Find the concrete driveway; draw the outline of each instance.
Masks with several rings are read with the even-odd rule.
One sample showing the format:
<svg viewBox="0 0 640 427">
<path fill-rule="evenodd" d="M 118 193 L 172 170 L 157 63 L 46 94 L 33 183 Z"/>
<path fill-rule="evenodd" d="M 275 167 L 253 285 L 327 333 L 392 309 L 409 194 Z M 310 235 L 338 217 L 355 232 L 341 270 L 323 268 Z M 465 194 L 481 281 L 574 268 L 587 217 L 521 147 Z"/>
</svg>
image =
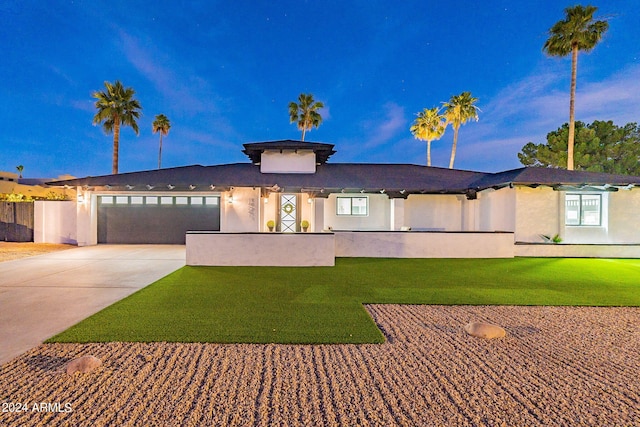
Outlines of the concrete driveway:
<svg viewBox="0 0 640 427">
<path fill-rule="evenodd" d="M 71 249 L 23 259 L 0 262 L 0 365 L 8 361 L 100 310 L 146 286 L 185 265 L 185 245 L 99 245 Z"/>
</svg>

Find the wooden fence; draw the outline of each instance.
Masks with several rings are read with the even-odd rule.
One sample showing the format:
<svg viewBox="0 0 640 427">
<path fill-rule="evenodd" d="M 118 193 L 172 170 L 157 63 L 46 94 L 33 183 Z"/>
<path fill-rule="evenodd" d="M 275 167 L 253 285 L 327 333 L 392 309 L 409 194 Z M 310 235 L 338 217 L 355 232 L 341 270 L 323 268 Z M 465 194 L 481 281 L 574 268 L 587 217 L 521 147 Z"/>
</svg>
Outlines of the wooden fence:
<svg viewBox="0 0 640 427">
<path fill-rule="evenodd" d="M 0 241 L 17 242 L 32 242 L 34 235 L 34 203 L 30 202 L 0 202 Z"/>
</svg>

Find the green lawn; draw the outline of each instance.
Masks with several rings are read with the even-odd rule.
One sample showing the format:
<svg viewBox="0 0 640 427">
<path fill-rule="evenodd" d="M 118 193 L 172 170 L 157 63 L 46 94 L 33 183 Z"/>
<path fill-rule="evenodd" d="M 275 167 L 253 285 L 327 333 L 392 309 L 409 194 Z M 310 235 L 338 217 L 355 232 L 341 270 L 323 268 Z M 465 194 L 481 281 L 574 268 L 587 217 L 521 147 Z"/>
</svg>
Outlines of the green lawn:
<svg viewBox="0 0 640 427">
<path fill-rule="evenodd" d="M 47 342 L 170 341 L 184 342 L 253 343 L 348 343 L 383 342 L 383 336 L 363 307 L 364 303 L 516 305 L 640 306 L 640 260 L 528 258 L 502 259 L 400 259 L 338 258 L 335 267 L 286 268 L 280 267 L 184 267 L 52 338 Z"/>
</svg>

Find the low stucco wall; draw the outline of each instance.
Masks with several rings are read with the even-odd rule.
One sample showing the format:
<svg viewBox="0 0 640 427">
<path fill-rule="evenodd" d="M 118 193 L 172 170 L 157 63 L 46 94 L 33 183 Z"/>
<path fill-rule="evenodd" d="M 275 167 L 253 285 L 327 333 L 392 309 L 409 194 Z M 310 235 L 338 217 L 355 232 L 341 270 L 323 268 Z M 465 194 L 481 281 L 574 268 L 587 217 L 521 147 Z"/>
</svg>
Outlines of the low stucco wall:
<svg viewBox="0 0 640 427">
<path fill-rule="evenodd" d="M 597 244 L 533 244 L 519 243 L 515 245 L 515 256 L 524 257 L 543 257 L 576 258 L 640 258 L 640 245 L 626 244 L 617 245 Z"/>
<path fill-rule="evenodd" d="M 510 232 L 485 233 L 481 232 L 412 232 L 335 232 L 336 257 L 346 257 L 431 258 L 510 258 L 514 256 L 514 234 Z"/>
<path fill-rule="evenodd" d="M 335 266 L 335 246 L 333 233 L 232 233 L 210 232 L 188 232 L 186 236 L 186 264 L 192 266 Z"/>
<path fill-rule="evenodd" d="M 76 201 L 34 201 L 34 243 L 78 244 L 77 233 L 77 224 Z"/>
</svg>

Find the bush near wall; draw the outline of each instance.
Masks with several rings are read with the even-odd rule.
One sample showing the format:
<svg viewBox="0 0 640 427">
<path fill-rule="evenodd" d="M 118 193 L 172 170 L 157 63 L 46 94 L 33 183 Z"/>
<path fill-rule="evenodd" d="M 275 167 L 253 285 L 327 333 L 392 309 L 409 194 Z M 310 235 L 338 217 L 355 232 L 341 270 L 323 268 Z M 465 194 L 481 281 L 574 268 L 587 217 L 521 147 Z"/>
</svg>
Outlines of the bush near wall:
<svg viewBox="0 0 640 427">
<path fill-rule="evenodd" d="M 60 201 L 71 200 L 66 194 L 60 194 L 52 191 L 43 196 L 37 196 L 25 195 L 21 193 L 0 193 L 0 201 L 9 202 L 32 202 L 36 200 L 49 200 Z"/>
</svg>

